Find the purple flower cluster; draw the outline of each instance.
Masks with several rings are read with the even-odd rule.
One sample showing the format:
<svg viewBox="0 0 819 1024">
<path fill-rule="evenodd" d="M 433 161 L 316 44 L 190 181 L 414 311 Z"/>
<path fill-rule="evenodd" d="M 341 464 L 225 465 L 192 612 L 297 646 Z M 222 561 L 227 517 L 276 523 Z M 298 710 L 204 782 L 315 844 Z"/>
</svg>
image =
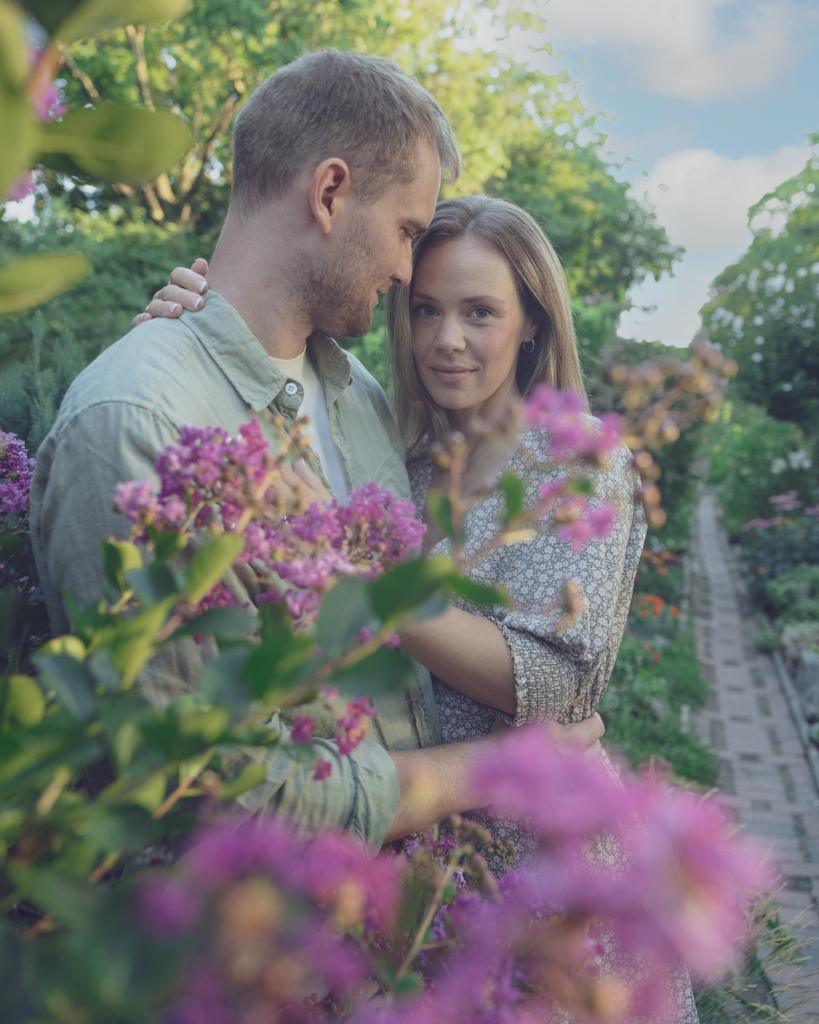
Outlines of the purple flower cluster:
<svg viewBox="0 0 819 1024">
<path fill-rule="evenodd" d="M 578 552 L 590 541 L 604 539 L 610 536 L 618 516 L 618 510 L 610 502 L 591 503 L 584 496 L 573 494 L 564 494 L 556 499 L 553 484 L 546 484 L 541 487 L 541 498 L 546 508 L 546 515 L 552 508 L 555 521 L 558 525 L 557 536 L 570 543 L 573 551 Z"/>
<path fill-rule="evenodd" d="M 601 464 L 607 454 L 614 450 L 621 442 L 620 429 L 623 420 L 615 413 L 606 413 L 596 419 L 587 414 L 584 398 L 577 392 L 555 390 L 542 383 L 536 387 L 526 401 L 524 409 L 524 418 L 529 425 L 544 430 L 548 435 L 548 452 L 555 461 L 580 460 L 595 464 Z"/>
<path fill-rule="evenodd" d="M 796 490 L 791 490 L 783 494 L 771 496 L 768 500 L 774 507 L 779 512 L 793 511 L 801 507 L 802 502 L 798 499 Z"/>
<path fill-rule="evenodd" d="M 6 526 L 7 517 L 23 517 L 28 511 L 30 489 L 35 467 L 35 459 L 29 458 L 24 442 L 14 434 L 0 431 L 0 525 Z"/>
<path fill-rule="evenodd" d="M 428 1024 L 456 1020 L 471 1024 L 533 1024 L 557 1013 L 578 1020 L 593 1016 L 613 1024 L 666 1017 L 676 974 L 685 965 L 697 979 L 712 983 L 735 963 L 746 938 L 746 908 L 753 895 L 774 882 L 770 866 L 747 840 L 733 830 L 727 813 L 712 799 L 674 789 L 655 777 L 619 779 L 578 749 L 557 748 L 547 727 L 527 726 L 483 749 L 475 759 L 474 800 L 526 819 L 539 844 L 535 859 L 525 870 L 511 871 L 483 894 L 464 885 L 463 870 L 480 860 L 469 837 L 478 827 L 454 822 L 455 834 L 439 840 L 410 839 L 372 861 L 352 838 L 330 831 L 310 840 L 298 839 L 282 821 L 219 825 L 204 832 L 171 873 L 145 874 L 138 887 L 136 911 L 143 928 L 168 944 L 183 936 L 196 947 L 182 998 L 171 1017 L 178 1024 L 217 1019 L 246 1024 L 262 1019 L 320 1022 L 330 1020 L 339 996 L 347 996 L 350 1024 Z M 434 889 L 441 894 L 417 957 L 399 968 L 417 972 L 424 989 L 413 999 L 370 998 L 375 987 L 360 984 L 368 974 L 391 979 L 409 950 L 409 937 L 395 929 L 399 920 L 418 920 Z M 617 957 L 602 956 L 616 947 Z"/>
<path fill-rule="evenodd" d="M 256 418 L 242 427 L 236 440 L 220 427 L 182 428 L 179 439 L 157 457 L 155 468 L 161 482 L 158 491 L 147 481 L 119 484 L 114 507 L 132 521 L 136 540 L 148 543 L 151 531 L 241 531 L 246 545 L 236 564 L 251 564 L 266 589 L 259 600 L 283 601 L 294 622 L 304 625 L 316 619 L 323 595 L 343 576 L 354 575 L 372 580 L 420 548 L 425 527 L 416 520 L 414 505 L 371 483 L 352 491 L 347 506 L 333 500 L 325 505 L 287 506 L 275 498 L 272 486 L 281 472 L 284 454 L 271 452 Z"/>
<path fill-rule="evenodd" d="M 336 738 L 339 750 L 343 756 L 347 755 L 357 748 L 363 740 L 371 719 L 376 713 L 374 708 L 370 706 L 368 696 L 360 696 L 348 702 L 344 713 L 337 720 Z"/>
<path fill-rule="evenodd" d="M 167 946 L 186 934 L 195 947 L 184 976 L 182 995 L 170 1009 L 168 1018 L 176 1024 L 223 1020 L 238 1024 L 256 1019 L 323 1020 L 323 1016 L 301 1015 L 304 997 L 315 991 L 343 996 L 366 979 L 369 964 L 358 945 L 344 938 L 351 930 L 363 935 L 394 928 L 399 895 L 399 864 L 392 858 L 369 859 L 364 847 L 341 834 L 326 832 L 307 842 L 300 840 L 281 821 L 219 825 L 204 832 L 172 873 L 148 872 L 138 881 L 135 915 L 143 929 Z M 293 1016 L 278 1014 L 292 1004 Z"/>
</svg>

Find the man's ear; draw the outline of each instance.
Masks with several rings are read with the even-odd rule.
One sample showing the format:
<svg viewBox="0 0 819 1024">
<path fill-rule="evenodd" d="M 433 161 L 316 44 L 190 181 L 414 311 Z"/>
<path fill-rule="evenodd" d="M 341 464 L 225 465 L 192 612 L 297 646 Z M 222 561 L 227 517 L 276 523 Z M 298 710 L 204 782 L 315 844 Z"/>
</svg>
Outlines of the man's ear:
<svg viewBox="0 0 819 1024">
<path fill-rule="evenodd" d="M 317 166 L 311 179 L 309 199 L 312 214 L 323 234 L 329 234 L 333 223 L 343 208 L 351 193 L 351 178 L 349 168 L 344 160 L 334 157 L 324 161 Z"/>
</svg>

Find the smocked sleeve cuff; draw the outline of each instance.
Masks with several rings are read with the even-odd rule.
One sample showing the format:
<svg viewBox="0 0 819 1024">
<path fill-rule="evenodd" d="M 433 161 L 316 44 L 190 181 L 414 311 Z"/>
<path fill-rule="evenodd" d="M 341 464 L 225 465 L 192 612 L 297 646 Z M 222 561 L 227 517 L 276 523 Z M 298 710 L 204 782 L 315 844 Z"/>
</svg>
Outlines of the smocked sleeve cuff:
<svg viewBox="0 0 819 1024">
<path fill-rule="evenodd" d="M 575 702 L 580 689 L 582 671 L 576 662 L 554 650 L 548 643 L 526 631 L 503 623 L 498 623 L 512 655 L 516 697 L 516 710 L 513 722 L 517 726 L 534 721 L 550 720 L 560 722 L 580 721 L 586 716 Z"/>
</svg>

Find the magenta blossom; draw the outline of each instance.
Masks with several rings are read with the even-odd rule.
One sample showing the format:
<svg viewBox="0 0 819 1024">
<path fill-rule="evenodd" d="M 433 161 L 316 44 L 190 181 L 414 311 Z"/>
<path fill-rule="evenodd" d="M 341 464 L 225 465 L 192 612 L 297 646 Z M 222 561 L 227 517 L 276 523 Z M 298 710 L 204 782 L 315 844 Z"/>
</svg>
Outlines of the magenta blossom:
<svg viewBox="0 0 819 1024">
<path fill-rule="evenodd" d="M 783 512 L 792 511 L 801 507 L 802 502 L 798 499 L 796 490 L 791 490 L 783 494 L 772 496 L 768 499 L 778 512 Z"/>
<path fill-rule="evenodd" d="M 557 391 L 541 383 L 532 392 L 525 402 L 524 417 L 529 425 L 544 430 L 548 436 L 547 451 L 554 460 L 579 459 L 596 463 L 620 444 L 620 432 L 621 418 L 615 414 L 610 413 L 595 419 L 588 414 L 586 402 L 581 394 L 571 391 Z"/>
<path fill-rule="evenodd" d="M 322 781 L 330 777 L 332 773 L 332 764 L 320 758 L 314 764 L 312 777 L 314 781 Z"/>
<path fill-rule="evenodd" d="M 294 716 L 290 737 L 291 742 L 298 744 L 310 744 L 312 741 L 313 720 L 308 716 Z"/>
<path fill-rule="evenodd" d="M 342 716 L 337 719 L 337 727 L 336 738 L 341 755 L 347 755 L 357 748 L 363 740 L 371 718 L 375 715 L 375 709 L 371 707 L 367 696 L 359 696 L 348 703 Z"/>
</svg>

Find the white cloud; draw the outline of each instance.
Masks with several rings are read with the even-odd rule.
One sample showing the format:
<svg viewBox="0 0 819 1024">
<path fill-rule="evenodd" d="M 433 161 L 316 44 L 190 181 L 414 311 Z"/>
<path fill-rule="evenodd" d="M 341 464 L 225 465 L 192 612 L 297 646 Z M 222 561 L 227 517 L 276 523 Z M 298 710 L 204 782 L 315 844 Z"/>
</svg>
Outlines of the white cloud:
<svg viewBox="0 0 819 1024">
<path fill-rule="evenodd" d="M 700 102 L 720 97 L 738 97 L 758 91 L 779 76 L 794 70 L 807 44 L 810 31 L 819 23 L 815 7 L 811 11 L 791 0 L 552 0 L 541 8 L 547 22 L 547 36 L 556 48 L 602 47 L 610 57 L 636 71 L 649 91 Z"/>
<path fill-rule="evenodd" d="M 747 224 L 747 210 L 768 192 L 804 167 L 810 152 L 809 147 L 785 146 L 768 156 L 749 156 L 734 160 L 707 150 L 681 150 L 659 158 L 648 174 L 632 187 L 633 193 L 653 206 L 672 243 L 684 246 L 687 252 L 675 269 L 674 277 L 655 282 L 650 279 L 631 291 L 630 297 L 636 306 L 656 306 L 656 312 L 644 313 L 637 308 L 622 315 L 619 330 L 624 336 L 663 341 L 668 344 L 686 346 L 700 327 L 698 311 L 706 300 L 709 284 L 726 266 L 737 259 L 751 242 L 752 234 Z"/>
<path fill-rule="evenodd" d="M 751 233 L 747 226 L 747 210 L 768 192 L 803 168 L 811 151 L 807 146 L 784 146 L 772 154 L 731 159 L 706 149 L 688 149 L 666 154 L 658 159 L 647 175 L 632 186 L 633 193 L 654 207 L 658 218 L 674 244 L 683 245 L 689 252 L 698 253 L 747 246 L 751 240 Z"/>
</svg>

